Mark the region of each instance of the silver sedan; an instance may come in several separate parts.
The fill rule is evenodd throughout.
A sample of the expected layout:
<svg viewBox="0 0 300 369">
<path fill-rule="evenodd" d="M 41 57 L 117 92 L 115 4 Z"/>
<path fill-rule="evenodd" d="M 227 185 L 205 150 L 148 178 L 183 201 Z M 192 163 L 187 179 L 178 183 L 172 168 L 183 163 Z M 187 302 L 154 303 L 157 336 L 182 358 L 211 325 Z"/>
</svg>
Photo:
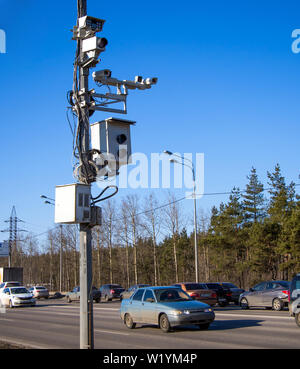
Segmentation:
<svg viewBox="0 0 300 369">
<path fill-rule="evenodd" d="M 194 300 L 180 288 L 176 287 L 148 287 L 139 289 L 128 299 L 123 299 L 121 304 L 120 313 L 121 318 L 125 324 L 130 329 L 134 329 L 137 323 L 152 324 L 158 325 L 164 332 L 168 332 L 175 326 L 192 324 L 197 326 L 201 329 L 208 329 L 210 324 L 214 321 L 215 315 L 212 308 L 207 304 Z"/>
<path fill-rule="evenodd" d="M 247 309 L 251 307 L 263 307 L 279 311 L 283 309 L 288 303 L 288 293 L 290 282 L 284 281 L 266 281 L 258 284 L 252 288 L 249 289 L 249 291 L 245 292 L 240 295 L 239 300 L 240 305 L 243 309 Z"/>
</svg>

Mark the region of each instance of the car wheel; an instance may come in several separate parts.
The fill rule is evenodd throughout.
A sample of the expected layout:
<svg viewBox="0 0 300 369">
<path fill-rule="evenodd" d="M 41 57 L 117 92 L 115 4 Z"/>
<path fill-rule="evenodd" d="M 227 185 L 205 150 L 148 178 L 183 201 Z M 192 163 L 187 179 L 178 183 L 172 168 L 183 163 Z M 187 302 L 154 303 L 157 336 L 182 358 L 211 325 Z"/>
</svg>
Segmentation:
<svg viewBox="0 0 300 369">
<path fill-rule="evenodd" d="M 68 295 L 67 300 L 67 302 L 69 303 L 73 302 L 72 301 Z"/>
<path fill-rule="evenodd" d="M 246 298 L 242 298 L 240 302 L 240 305 L 242 309 L 249 309 L 249 307 L 248 300 Z"/>
<path fill-rule="evenodd" d="M 134 323 L 131 316 L 129 315 L 131 314 L 125 314 L 124 321 L 125 324 L 127 328 L 132 329 L 134 329 L 136 325 L 136 323 Z"/>
<path fill-rule="evenodd" d="M 295 316 L 295 321 L 299 328 L 300 326 L 300 313 L 296 313 Z"/>
<path fill-rule="evenodd" d="M 275 298 L 272 303 L 272 309 L 276 311 L 279 311 L 283 309 L 283 303 L 280 299 L 276 298 Z"/>
<path fill-rule="evenodd" d="M 170 331 L 171 329 L 171 328 L 168 318 L 166 314 L 162 314 L 160 317 L 159 321 L 161 330 L 166 333 Z"/>
<path fill-rule="evenodd" d="M 100 298 L 98 298 L 96 299 L 95 300 L 96 303 L 100 303 Z"/>
<path fill-rule="evenodd" d="M 207 323 L 203 324 L 198 324 L 199 329 L 202 330 L 207 330 L 209 328 L 210 324 L 211 323 Z"/>
</svg>

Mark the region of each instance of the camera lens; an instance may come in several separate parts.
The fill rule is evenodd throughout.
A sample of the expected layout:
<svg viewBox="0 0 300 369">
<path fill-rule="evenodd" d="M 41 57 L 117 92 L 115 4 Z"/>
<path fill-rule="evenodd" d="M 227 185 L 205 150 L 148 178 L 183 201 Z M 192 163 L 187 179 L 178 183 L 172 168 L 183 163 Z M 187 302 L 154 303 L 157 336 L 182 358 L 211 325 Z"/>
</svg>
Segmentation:
<svg viewBox="0 0 300 369">
<path fill-rule="evenodd" d="M 125 134 L 122 134 L 118 135 L 116 139 L 118 140 L 116 141 L 120 144 L 123 144 L 127 139 L 126 135 Z"/>
</svg>

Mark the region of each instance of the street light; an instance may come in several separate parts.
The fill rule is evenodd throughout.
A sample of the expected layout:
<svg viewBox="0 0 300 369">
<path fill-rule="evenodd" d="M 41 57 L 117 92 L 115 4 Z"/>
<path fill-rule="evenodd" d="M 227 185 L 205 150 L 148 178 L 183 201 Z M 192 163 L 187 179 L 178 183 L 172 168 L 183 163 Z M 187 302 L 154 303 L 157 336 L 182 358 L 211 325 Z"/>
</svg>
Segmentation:
<svg viewBox="0 0 300 369">
<path fill-rule="evenodd" d="M 62 224 L 60 224 L 60 293 L 62 293 Z M 44 199 L 47 199 L 43 202 L 46 204 L 49 204 L 55 206 L 54 201 L 55 202 L 55 200 L 44 195 L 39 196 Z M 50 201 L 48 200 L 52 200 Z"/>
<path fill-rule="evenodd" d="M 168 155 L 172 157 L 173 156 L 175 156 L 181 159 L 182 161 L 180 162 L 173 158 L 170 158 L 170 162 L 180 164 L 187 167 L 191 169 L 193 177 L 193 188 L 194 208 L 194 243 L 195 263 L 195 276 L 197 284 L 199 282 L 198 275 L 199 275 L 198 270 L 198 254 L 197 233 L 197 223 L 196 202 L 196 188 L 195 175 L 194 166 L 192 161 L 180 155 L 175 154 L 167 150 L 164 150 L 163 153 Z M 184 160 L 191 162 L 191 166 L 184 162 Z"/>
</svg>

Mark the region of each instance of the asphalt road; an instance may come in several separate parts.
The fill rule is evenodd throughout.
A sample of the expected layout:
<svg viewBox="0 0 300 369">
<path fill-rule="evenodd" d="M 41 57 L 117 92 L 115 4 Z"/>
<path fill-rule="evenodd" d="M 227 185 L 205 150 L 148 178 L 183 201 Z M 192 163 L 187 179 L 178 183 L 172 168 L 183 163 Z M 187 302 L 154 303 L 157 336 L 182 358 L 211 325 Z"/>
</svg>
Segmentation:
<svg viewBox="0 0 300 369">
<path fill-rule="evenodd" d="M 272 349 L 287 348 L 300 349 L 300 330 L 296 325 L 294 319 L 290 317 L 288 311 L 282 311 L 278 312 L 261 309 L 253 310 L 242 310 L 238 307 L 215 308 L 216 319 L 207 332 L 192 326 L 181 327 L 170 333 L 164 333 L 158 328 L 154 326 L 145 326 L 137 325 L 136 329 L 128 330 L 119 317 L 119 310 L 120 302 L 114 302 L 94 304 L 94 314 L 95 348 L 102 349 L 202 349 L 210 348 L 227 349 L 261 348 Z M 79 303 L 67 304 L 64 299 L 59 300 L 39 300 L 36 307 L 22 307 L 11 309 L 6 309 L 6 313 L 0 313 L 0 340 L 16 344 L 20 344 L 35 348 L 79 348 Z"/>
</svg>

